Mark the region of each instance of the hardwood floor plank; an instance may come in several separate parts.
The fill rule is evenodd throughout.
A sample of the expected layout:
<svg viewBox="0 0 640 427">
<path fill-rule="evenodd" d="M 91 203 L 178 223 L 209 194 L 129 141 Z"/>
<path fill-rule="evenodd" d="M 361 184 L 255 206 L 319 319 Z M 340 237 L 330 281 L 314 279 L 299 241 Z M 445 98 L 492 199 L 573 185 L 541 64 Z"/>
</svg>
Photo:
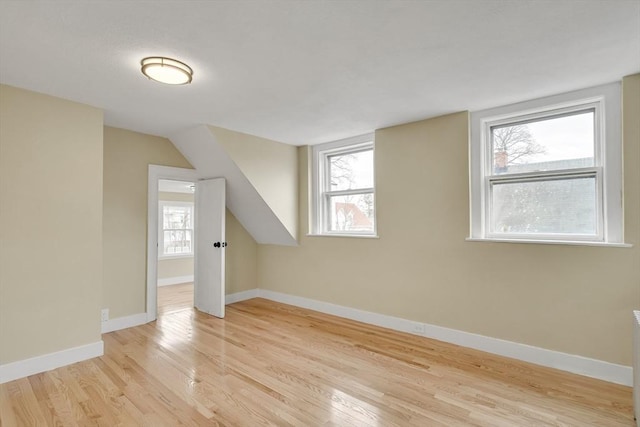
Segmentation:
<svg viewBox="0 0 640 427">
<path fill-rule="evenodd" d="M 0 386 L 0 426 L 9 427 L 14 427 L 18 425 L 18 423 L 12 405 L 13 400 L 9 397 L 9 387 Z"/>
<path fill-rule="evenodd" d="M 170 296 L 171 306 L 156 322 L 103 335 L 105 356 L 1 385 L 0 424 L 6 426 L 58 425 L 135 426 L 210 426 L 460 426 L 633 426 L 631 388 L 625 387 L 444 343 L 257 298 L 228 306 L 226 319 L 217 319 L 185 306 L 177 310 L 176 299 Z"/>
<path fill-rule="evenodd" d="M 2 385 L 2 387 L 6 386 L 7 393 L 3 395 L 9 398 L 12 403 L 10 407 L 12 412 L 18 426 L 48 425 L 47 416 L 43 414 L 40 406 L 27 378 L 24 378 Z M 4 417 L 0 417 L 1 421 Z"/>
<path fill-rule="evenodd" d="M 194 307 L 193 296 L 193 283 L 185 283 L 176 285 L 162 286 L 158 287 L 157 296 L 158 305 L 157 308 L 157 314 L 160 316 L 170 313 L 186 309 L 190 309 Z"/>
</svg>

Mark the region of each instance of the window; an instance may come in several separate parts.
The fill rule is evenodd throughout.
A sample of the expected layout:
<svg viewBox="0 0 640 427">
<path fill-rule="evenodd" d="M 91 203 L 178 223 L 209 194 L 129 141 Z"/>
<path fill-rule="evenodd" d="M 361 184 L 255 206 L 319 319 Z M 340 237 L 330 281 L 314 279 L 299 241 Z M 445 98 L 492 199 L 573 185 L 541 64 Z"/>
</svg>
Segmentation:
<svg viewBox="0 0 640 427">
<path fill-rule="evenodd" d="M 374 161 L 374 151 L 373 134 L 361 136 L 325 144 L 313 146 L 313 186 L 311 235 L 376 236 L 375 214 Z"/>
<path fill-rule="evenodd" d="M 620 88 L 617 83 L 471 114 L 471 239 L 610 244 L 623 243 L 622 227 L 620 113 Z"/>
<path fill-rule="evenodd" d="M 187 202 L 165 201 L 161 201 L 159 205 L 159 222 L 161 226 L 159 228 L 159 257 L 168 257 L 189 256 L 193 256 L 193 203 Z"/>
</svg>

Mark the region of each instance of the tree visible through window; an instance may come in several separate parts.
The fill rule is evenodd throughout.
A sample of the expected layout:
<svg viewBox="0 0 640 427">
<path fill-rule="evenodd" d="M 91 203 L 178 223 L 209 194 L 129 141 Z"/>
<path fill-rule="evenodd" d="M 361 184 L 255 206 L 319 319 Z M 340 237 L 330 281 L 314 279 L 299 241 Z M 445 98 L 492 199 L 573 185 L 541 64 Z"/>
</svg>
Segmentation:
<svg viewBox="0 0 640 427">
<path fill-rule="evenodd" d="M 330 207 L 329 212 L 330 219 L 329 226 L 329 231 L 348 231 L 373 232 L 373 216 L 374 212 L 373 195 L 373 147 L 359 152 L 327 156 L 329 164 L 329 189 L 326 193 Z"/>
<path fill-rule="evenodd" d="M 315 234 L 322 234 L 371 235 L 375 234 L 374 172 L 373 167 L 373 143 L 369 140 L 364 142 L 348 143 L 351 141 L 344 141 L 314 147 L 315 169 L 315 183 L 314 189 L 315 197 Z"/>
<path fill-rule="evenodd" d="M 595 148 L 594 132 L 595 126 L 594 109 L 586 109 L 567 114 L 546 116 L 531 122 L 490 127 L 493 157 L 493 176 L 490 180 L 491 197 L 490 216 L 490 228 L 493 233 L 555 234 L 598 235 L 598 228 L 596 188 L 598 171 L 593 169 Z"/>
<path fill-rule="evenodd" d="M 544 147 L 537 143 L 531 133 L 527 125 L 517 125 L 513 126 L 505 126 L 494 129 L 492 133 L 494 154 L 494 168 L 496 172 L 506 172 L 509 166 L 518 164 L 537 154 L 545 153 Z"/>
<path fill-rule="evenodd" d="M 621 181 L 621 155 L 619 109 L 619 85 L 613 84 L 479 112 L 472 114 L 471 173 L 472 207 L 472 238 L 543 241 L 577 241 L 611 243 L 622 242 Z"/>
</svg>

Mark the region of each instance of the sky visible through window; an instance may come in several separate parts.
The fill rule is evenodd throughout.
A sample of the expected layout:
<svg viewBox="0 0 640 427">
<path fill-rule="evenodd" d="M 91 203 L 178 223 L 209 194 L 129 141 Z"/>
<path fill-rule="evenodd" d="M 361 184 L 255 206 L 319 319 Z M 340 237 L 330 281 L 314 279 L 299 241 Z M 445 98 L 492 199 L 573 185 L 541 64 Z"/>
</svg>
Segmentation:
<svg viewBox="0 0 640 427">
<path fill-rule="evenodd" d="M 594 156 L 594 115 L 592 111 L 584 113 L 529 123 L 525 126 L 527 126 L 535 142 L 543 147 L 544 152 L 526 157 L 526 163 L 535 163 L 548 161 L 587 158 Z"/>
<path fill-rule="evenodd" d="M 579 169 L 594 166 L 595 137 L 594 132 L 594 111 L 590 110 L 568 115 L 553 116 L 530 122 L 517 122 L 504 126 L 492 127 L 492 140 L 494 156 L 493 173 L 498 174 L 543 173 L 542 178 L 529 181 L 494 180 L 491 185 L 491 231 L 497 233 L 597 235 L 597 202 L 595 177 L 572 176 L 561 179 L 545 178 L 543 171 Z"/>
<path fill-rule="evenodd" d="M 363 188 L 372 188 L 374 179 L 373 172 L 373 150 L 368 150 L 354 153 L 337 155 L 330 157 L 332 191 Z"/>
</svg>

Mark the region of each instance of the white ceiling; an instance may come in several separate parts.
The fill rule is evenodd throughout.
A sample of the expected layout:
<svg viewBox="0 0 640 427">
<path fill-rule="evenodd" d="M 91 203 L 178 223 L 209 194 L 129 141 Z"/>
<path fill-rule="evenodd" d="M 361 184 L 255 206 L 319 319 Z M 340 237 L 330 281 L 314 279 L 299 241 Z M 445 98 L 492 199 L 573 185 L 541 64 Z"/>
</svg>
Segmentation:
<svg viewBox="0 0 640 427">
<path fill-rule="evenodd" d="M 194 193 L 194 182 L 177 181 L 173 180 L 160 179 L 158 182 L 158 191 L 163 192 L 183 193 L 192 194 Z"/>
<path fill-rule="evenodd" d="M 374 129 L 467 109 L 476 110 L 609 82 L 640 71 L 640 0 L 522 0 L 340 1 L 0 1 L 0 82 L 37 91 L 103 108 L 108 125 L 164 136 L 198 124 L 210 124 L 297 145 L 329 141 L 368 132 Z M 164 55 L 187 62 L 195 71 L 192 85 L 173 87 L 147 80 L 139 71 L 139 60 L 149 55 Z"/>
</svg>

